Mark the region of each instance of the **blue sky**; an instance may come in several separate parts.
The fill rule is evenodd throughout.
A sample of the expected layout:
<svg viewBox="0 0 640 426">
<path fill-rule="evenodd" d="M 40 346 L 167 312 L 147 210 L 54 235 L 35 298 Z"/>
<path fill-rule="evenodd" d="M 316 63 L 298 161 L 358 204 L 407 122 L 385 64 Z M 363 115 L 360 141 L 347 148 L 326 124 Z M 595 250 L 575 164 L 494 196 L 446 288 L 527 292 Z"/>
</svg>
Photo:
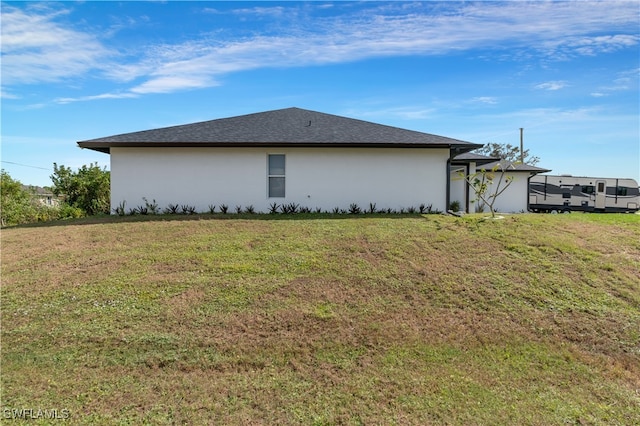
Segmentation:
<svg viewBox="0 0 640 426">
<path fill-rule="evenodd" d="M 2 168 L 25 184 L 49 185 L 53 162 L 74 168 L 93 162 L 109 167 L 108 155 L 78 148 L 76 141 L 147 129 L 295 106 L 480 143 L 490 142 L 519 144 L 520 128 L 524 128 L 524 146 L 541 159 L 539 165 L 559 174 L 640 178 L 639 76 L 640 72 L 640 1 L 606 1 L 356 2 L 2 2 Z"/>
</svg>

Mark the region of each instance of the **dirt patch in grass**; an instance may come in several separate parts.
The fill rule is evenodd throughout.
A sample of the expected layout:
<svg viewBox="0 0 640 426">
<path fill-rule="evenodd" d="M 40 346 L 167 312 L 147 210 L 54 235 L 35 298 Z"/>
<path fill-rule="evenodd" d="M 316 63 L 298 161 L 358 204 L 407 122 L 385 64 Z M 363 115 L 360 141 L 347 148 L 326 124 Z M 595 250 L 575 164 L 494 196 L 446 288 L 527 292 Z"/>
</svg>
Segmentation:
<svg viewBox="0 0 640 426">
<path fill-rule="evenodd" d="M 193 307 L 200 303 L 203 299 L 205 294 L 203 290 L 198 288 L 188 288 L 183 292 L 170 298 L 168 313 L 172 316 L 178 318 L 186 316 L 193 310 Z"/>
</svg>

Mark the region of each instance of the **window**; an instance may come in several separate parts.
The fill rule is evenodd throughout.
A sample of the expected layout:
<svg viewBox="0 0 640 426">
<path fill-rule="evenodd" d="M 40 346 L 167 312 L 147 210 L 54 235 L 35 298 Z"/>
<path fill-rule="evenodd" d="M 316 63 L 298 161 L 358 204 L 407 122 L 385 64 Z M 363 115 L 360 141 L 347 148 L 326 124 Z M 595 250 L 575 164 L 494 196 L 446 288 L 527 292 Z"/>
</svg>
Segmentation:
<svg viewBox="0 0 640 426">
<path fill-rule="evenodd" d="M 603 182 L 598 182 L 598 193 L 603 193 L 605 190 L 605 183 Z"/>
<path fill-rule="evenodd" d="M 586 186 L 582 186 L 582 188 L 581 192 L 587 194 L 591 194 L 595 193 L 595 187 L 591 185 L 584 185 Z"/>
<path fill-rule="evenodd" d="M 564 199 L 570 199 L 571 197 L 571 193 L 569 192 L 563 192 L 562 197 Z"/>
<path fill-rule="evenodd" d="M 269 198 L 281 198 L 285 197 L 285 154 L 268 154 L 268 194 Z"/>
<path fill-rule="evenodd" d="M 621 196 L 627 196 L 627 187 L 617 187 L 616 191 L 616 195 Z"/>
</svg>

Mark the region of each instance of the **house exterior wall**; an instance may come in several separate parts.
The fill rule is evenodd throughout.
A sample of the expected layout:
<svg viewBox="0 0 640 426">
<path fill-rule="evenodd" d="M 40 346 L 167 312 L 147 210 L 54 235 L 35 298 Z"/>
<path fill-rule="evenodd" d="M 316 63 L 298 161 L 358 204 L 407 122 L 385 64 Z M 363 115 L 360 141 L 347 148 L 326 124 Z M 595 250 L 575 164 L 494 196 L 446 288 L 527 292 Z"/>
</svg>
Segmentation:
<svg viewBox="0 0 640 426">
<path fill-rule="evenodd" d="M 331 211 L 335 206 L 347 210 L 352 202 L 365 209 L 373 202 L 380 209 L 417 207 L 423 203 L 441 211 L 446 210 L 446 189 L 448 149 L 388 148 L 241 148 L 134 148 L 112 147 L 111 152 L 111 206 L 113 210 L 124 201 L 126 210 L 144 204 L 143 197 L 150 201 L 155 200 L 161 209 L 170 204 L 188 204 L 200 212 L 209 211 L 209 205 L 227 204 L 231 212 L 237 205 L 245 208 L 250 205 L 257 211 L 268 212 L 270 204 L 296 203 L 302 206 Z M 286 158 L 286 193 L 284 198 L 268 198 L 268 154 L 284 154 Z"/>
<path fill-rule="evenodd" d="M 450 176 L 450 204 L 457 202 L 459 203 L 459 207 L 461 211 L 467 211 L 466 207 L 466 202 L 467 184 L 465 180 L 460 176 L 460 173 L 466 174 L 466 166 L 462 165 L 463 166 L 452 166 Z M 452 206 L 448 206 L 449 209 Z"/>
<path fill-rule="evenodd" d="M 514 213 L 527 212 L 528 206 L 528 183 L 529 173 L 511 173 L 507 172 L 503 182 L 506 180 L 506 177 L 513 177 L 513 180 L 504 192 L 498 196 L 494 205 L 494 209 L 500 213 Z M 488 195 L 495 192 L 495 187 L 491 186 L 488 191 Z M 497 183 L 500 178 L 500 172 L 497 172 L 494 181 Z M 475 201 L 472 205 L 473 206 L 471 211 L 475 211 L 475 206 L 479 201 Z M 471 194 L 471 200 L 477 199 L 476 194 Z M 483 211 L 489 212 L 488 205 Z M 504 187 L 504 182 L 501 186 Z"/>
<path fill-rule="evenodd" d="M 466 165 L 451 165 L 450 184 L 450 203 L 457 201 L 459 204 L 460 210 L 468 213 L 475 212 L 475 203 L 472 203 L 473 197 L 471 194 L 467 195 L 471 190 L 464 176 L 471 176 L 476 173 L 476 162 L 471 162 Z"/>
</svg>

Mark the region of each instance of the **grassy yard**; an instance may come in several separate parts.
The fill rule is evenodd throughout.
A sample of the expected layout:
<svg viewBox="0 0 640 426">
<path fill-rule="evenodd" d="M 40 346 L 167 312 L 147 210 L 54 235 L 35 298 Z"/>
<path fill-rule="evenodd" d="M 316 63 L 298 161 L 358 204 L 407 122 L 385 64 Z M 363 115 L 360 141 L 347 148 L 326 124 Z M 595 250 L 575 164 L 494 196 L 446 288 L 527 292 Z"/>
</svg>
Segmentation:
<svg viewBox="0 0 640 426">
<path fill-rule="evenodd" d="M 47 416 L 67 417 L 71 424 L 440 424 L 623 425 L 640 424 L 640 215 L 573 214 L 569 215 L 516 215 L 493 221 L 472 215 L 462 218 L 439 216 L 331 216 L 179 217 L 174 216 L 89 219 L 42 226 L 2 229 L 1 418 L 27 417 L 27 424 L 51 424 Z"/>
</svg>

